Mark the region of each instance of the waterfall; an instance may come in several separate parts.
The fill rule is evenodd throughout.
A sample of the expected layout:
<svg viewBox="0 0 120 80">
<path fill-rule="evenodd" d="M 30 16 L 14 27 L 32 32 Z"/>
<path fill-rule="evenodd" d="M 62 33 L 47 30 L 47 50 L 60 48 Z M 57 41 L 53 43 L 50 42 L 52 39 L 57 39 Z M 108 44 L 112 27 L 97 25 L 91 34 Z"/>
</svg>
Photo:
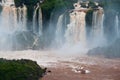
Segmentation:
<svg viewBox="0 0 120 80">
<path fill-rule="evenodd" d="M 37 34 L 42 35 L 42 14 L 41 7 L 39 5 L 39 3 L 38 3 L 34 11 L 33 16 L 33 32 L 35 33 L 39 33 Z M 37 12 L 38 10 L 38 14 Z M 38 15 L 38 19 L 37 18 Z M 38 22 L 36 21 L 38 20 Z"/>
<path fill-rule="evenodd" d="M 16 33 L 13 32 L 19 31 L 23 31 L 27 30 L 27 24 L 26 26 L 27 20 L 27 9 L 25 5 L 24 5 L 21 7 L 15 7 L 14 2 L 14 0 L 2 0 L 0 4 L 2 6 L 2 10 L 0 16 L 0 35 L 1 33 L 0 38 L 0 49 L 5 50 L 11 50 L 14 43 L 15 45 L 15 42 L 13 42 L 15 38 L 12 36 Z"/>
<path fill-rule="evenodd" d="M 92 20 L 93 18 L 92 25 L 92 34 L 94 37 L 97 33 L 96 34 L 97 30 L 97 11 L 94 11 L 93 13 L 93 17 Z"/>
<path fill-rule="evenodd" d="M 104 18 L 103 9 L 102 8 L 98 8 L 99 10 L 94 11 L 93 14 L 92 28 L 92 35 L 94 40 L 96 40 L 97 38 L 101 39 L 99 38 L 103 38 L 104 34 L 104 30 L 103 25 Z"/>
<path fill-rule="evenodd" d="M 36 33 L 37 33 L 37 27 L 36 29 L 37 24 L 36 26 L 37 22 L 36 21 L 37 11 L 39 7 L 39 4 L 37 4 L 37 6 L 34 11 L 33 16 L 33 32 Z"/>
<path fill-rule="evenodd" d="M 115 29 L 117 37 L 119 37 L 119 32 L 120 34 L 119 29 L 119 22 L 118 15 L 116 15 L 115 20 Z"/>
<path fill-rule="evenodd" d="M 25 5 L 21 8 L 22 7 L 16 8 L 14 5 L 14 1 L 12 0 L 2 0 L 1 4 L 3 9 L 2 10 L 0 17 L 1 15 L 1 27 L 0 28 L 3 28 L 1 29 L 7 32 L 14 32 L 14 31 L 19 29 L 20 30 L 26 30 L 26 25 L 27 17 L 26 19 L 27 13 L 26 14 L 27 10 L 27 9 Z"/>
<path fill-rule="evenodd" d="M 91 32 L 92 36 L 92 43 L 93 41 L 92 45 L 97 46 L 102 46 L 103 43 L 104 45 L 105 39 L 104 32 L 104 28 L 103 24 L 104 20 L 104 13 L 103 8 L 99 7 L 98 8 L 98 9 L 93 12 L 92 25 L 92 34 Z"/>
<path fill-rule="evenodd" d="M 25 5 L 24 4 L 22 10 L 21 8 L 22 15 L 21 13 L 22 18 L 22 20 L 21 18 L 23 28 L 21 29 L 26 30 L 27 30 L 27 26 L 26 28 L 27 24 L 27 9 Z"/>
<path fill-rule="evenodd" d="M 20 7 L 16 10 L 18 10 L 18 27 L 19 25 L 22 26 L 22 14 L 21 16 L 22 9 Z M 22 30 L 22 27 L 21 28 Z"/>
<path fill-rule="evenodd" d="M 63 22 L 64 14 L 63 14 L 59 16 L 56 28 L 55 40 L 57 44 L 60 44 L 58 45 L 62 44 L 62 40 L 63 32 Z"/>
<path fill-rule="evenodd" d="M 73 12 L 70 13 L 70 24 L 68 24 L 67 29 L 65 33 L 66 42 L 68 42 L 70 44 L 78 44 L 76 43 L 80 42 L 84 45 L 86 45 L 86 26 L 85 28 L 86 24 L 85 19 L 86 13 L 84 11 L 88 10 L 86 8 L 82 8 L 80 4 L 79 3 L 75 3 L 74 5 L 75 9 L 74 8 Z"/>
<path fill-rule="evenodd" d="M 39 9 L 39 21 L 38 19 L 39 23 L 38 21 L 39 25 L 39 35 L 42 35 L 42 28 L 43 26 L 42 21 L 43 23 L 42 18 L 42 11 L 40 6 Z"/>
</svg>

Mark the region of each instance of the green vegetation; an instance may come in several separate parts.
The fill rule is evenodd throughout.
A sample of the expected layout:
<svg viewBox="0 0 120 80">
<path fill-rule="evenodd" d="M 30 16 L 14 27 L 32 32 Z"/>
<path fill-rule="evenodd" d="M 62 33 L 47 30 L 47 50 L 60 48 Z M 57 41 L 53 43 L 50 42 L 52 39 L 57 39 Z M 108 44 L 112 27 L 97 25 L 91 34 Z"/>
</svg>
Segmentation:
<svg viewBox="0 0 120 80">
<path fill-rule="evenodd" d="M 22 6 L 24 4 L 28 6 L 33 5 L 31 6 L 37 5 L 35 4 L 39 2 L 39 0 L 14 0 L 16 8 L 17 7 Z"/>
<path fill-rule="evenodd" d="M 54 9 L 54 13 L 56 9 L 57 11 L 58 9 L 58 11 L 62 9 L 66 9 L 66 10 L 71 8 L 72 6 L 73 8 L 73 3 L 77 1 L 78 0 L 45 0 L 44 3 L 41 4 L 42 11 L 44 16 L 42 17 L 46 17 L 44 18 L 49 20 L 51 15 Z M 63 12 L 64 12 L 64 11 L 63 10 Z"/>
<path fill-rule="evenodd" d="M 92 9 L 88 11 L 87 12 L 85 20 L 86 18 L 86 24 L 87 28 L 90 28 L 92 25 L 92 20 L 93 14 L 93 10 Z M 88 32 L 89 32 L 89 31 L 88 30 Z M 88 35 L 89 35 L 89 34 L 88 33 Z"/>
<path fill-rule="evenodd" d="M 74 5 L 72 4 L 78 0 L 45 0 L 45 1 L 41 6 L 43 9 L 48 10 L 56 8 L 55 7 L 59 8 L 60 7 L 66 6 L 69 7 L 67 6 L 72 7 L 70 6 Z"/>
<path fill-rule="evenodd" d="M 29 60 L 23 60 L 25 59 L 19 60 L 10 60 L 0 59 L 0 80 L 37 80 L 41 77 L 42 77 L 45 72 L 45 69 L 43 69 L 40 67 L 39 66 L 36 62 Z"/>
<path fill-rule="evenodd" d="M 88 5 L 89 6 L 92 8 L 95 8 L 96 6 L 94 2 L 90 1 Z"/>
</svg>

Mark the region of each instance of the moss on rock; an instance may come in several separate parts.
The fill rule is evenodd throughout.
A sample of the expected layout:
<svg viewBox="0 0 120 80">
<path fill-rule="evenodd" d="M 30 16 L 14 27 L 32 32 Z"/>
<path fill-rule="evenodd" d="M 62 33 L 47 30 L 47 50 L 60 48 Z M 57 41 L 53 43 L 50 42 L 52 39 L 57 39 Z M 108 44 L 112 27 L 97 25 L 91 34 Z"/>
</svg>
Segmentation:
<svg viewBox="0 0 120 80">
<path fill-rule="evenodd" d="M 12 60 L 0 59 L 0 80 L 37 80 L 41 77 L 42 77 L 45 72 L 45 69 L 43 69 L 34 61 L 22 59 L 23 60 Z"/>
</svg>

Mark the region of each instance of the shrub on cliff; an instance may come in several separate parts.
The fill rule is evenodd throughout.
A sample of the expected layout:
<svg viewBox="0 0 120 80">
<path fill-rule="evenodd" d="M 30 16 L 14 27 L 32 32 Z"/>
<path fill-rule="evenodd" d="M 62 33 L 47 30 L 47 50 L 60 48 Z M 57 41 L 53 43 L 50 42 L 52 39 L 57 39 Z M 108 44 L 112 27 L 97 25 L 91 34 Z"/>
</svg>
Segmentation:
<svg viewBox="0 0 120 80">
<path fill-rule="evenodd" d="M 35 4 L 39 2 L 39 0 L 14 0 L 16 8 L 17 7 L 22 6 L 24 4 L 28 6 L 29 5 L 37 5 Z"/>
<path fill-rule="evenodd" d="M 19 60 L 10 60 L 0 59 L 0 80 L 38 80 L 41 76 L 42 78 L 42 76 L 45 72 L 45 70 L 40 67 L 39 66 L 36 62 L 29 60 L 23 60 L 25 59 Z"/>
</svg>

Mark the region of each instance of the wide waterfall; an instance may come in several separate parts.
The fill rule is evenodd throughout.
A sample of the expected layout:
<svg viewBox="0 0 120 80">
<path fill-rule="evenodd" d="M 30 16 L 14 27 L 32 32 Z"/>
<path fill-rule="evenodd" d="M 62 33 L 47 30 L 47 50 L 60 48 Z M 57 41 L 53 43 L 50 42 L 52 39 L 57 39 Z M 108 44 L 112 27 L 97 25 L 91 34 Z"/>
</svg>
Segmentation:
<svg viewBox="0 0 120 80">
<path fill-rule="evenodd" d="M 0 3 L 2 7 L 2 11 L 0 17 L 1 15 L 1 20 L 0 18 L 1 22 L 0 21 L 1 26 L 0 27 L 2 31 L 5 31 L 9 33 L 10 31 L 10 33 L 15 31 L 18 30 L 26 30 L 26 24 L 27 18 L 26 19 L 27 15 L 26 11 L 27 13 L 27 9 L 25 5 L 22 6 L 24 7 L 20 7 L 16 8 L 14 5 L 14 0 L 2 0 L 2 2 Z"/>
<path fill-rule="evenodd" d="M 102 7 L 98 6 L 99 5 L 96 1 L 95 3 L 96 7 L 92 9 L 88 6 L 89 2 L 86 2 L 85 5 L 87 7 L 82 7 L 82 2 L 78 2 L 73 5 L 74 7 L 74 9 L 69 11 L 69 15 L 70 19 L 69 24 L 65 25 L 64 24 L 64 28 L 65 26 L 67 27 L 65 31 L 65 34 L 63 35 L 62 28 L 63 30 L 63 21 L 64 19 L 63 14 L 59 16 L 56 28 L 56 34 L 55 41 L 56 41 L 59 46 L 61 45 L 59 44 L 58 43 L 61 43 L 62 39 L 61 41 L 61 36 L 63 36 L 64 36 L 65 44 L 70 45 L 74 45 L 78 44 L 84 47 L 88 47 L 90 45 L 93 47 L 97 46 L 101 46 L 103 42 L 103 45 L 105 41 L 104 30 L 104 24 L 103 26 L 104 18 L 104 11 Z M 89 34 L 91 38 L 91 40 L 88 39 L 87 29 L 86 22 L 87 24 L 86 20 L 86 16 L 91 9 L 93 11 L 92 20 L 92 24 L 90 28 L 90 34 Z"/>
<path fill-rule="evenodd" d="M 27 46 L 27 50 L 29 46 L 30 49 L 32 47 L 27 44 L 34 46 L 38 44 L 39 45 L 41 44 L 37 42 L 41 42 L 46 46 L 47 43 L 44 41 L 48 41 L 46 40 L 43 40 L 47 38 L 49 39 L 47 40 L 52 42 L 47 44 L 54 44 L 58 46 L 69 45 L 71 46 L 76 45 L 80 45 L 86 47 L 92 47 L 88 45 L 97 46 L 102 45 L 103 42 L 103 45 L 106 38 L 105 37 L 105 27 L 103 23 L 105 18 L 104 9 L 98 4 L 100 3 L 94 2 L 92 3 L 93 5 L 88 1 L 85 2 L 79 1 L 78 2 L 73 4 L 74 9 L 69 10 L 71 9 L 65 11 L 65 12 L 58 14 L 55 20 L 58 22 L 54 23 L 50 23 L 50 24 L 54 24 L 54 26 L 50 26 L 50 31 L 55 31 L 54 34 L 47 34 L 50 33 L 46 31 L 49 23 L 49 19 L 46 23 L 45 20 L 48 20 L 44 18 L 49 15 L 46 15 L 44 16 L 43 17 L 40 3 L 38 2 L 33 6 L 33 10 L 29 9 L 28 5 L 24 4 L 20 4 L 22 5 L 16 7 L 14 1 L 15 0 L 1 0 L 0 4 L 2 8 L 0 15 L 0 34 L 1 32 L 0 38 L 1 38 L 0 42 L 1 46 L 7 45 L 5 43 L 9 42 L 9 45 L 11 48 L 12 44 L 15 44 L 16 46 L 20 44 L 20 48 L 23 45 Z M 115 20 L 115 26 L 114 28 L 117 36 L 119 36 L 119 22 L 118 15 L 116 15 Z M 28 15 L 29 10 L 34 11 L 29 14 Z M 91 10 L 92 14 L 91 12 L 92 16 L 88 15 Z M 89 20 L 87 21 L 87 19 L 88 17 L 91 18 L 90 21 Z M 88 21 L 91 23 L 88 27 L 88 22 Z M 89 26 L 89 32 L 87 31 L 88 29 Z M 44 32 L 43 29 L 43 25 L 44 27 Z M 43 38 L 42 40 L 41 38 L 42 36 Z M 32 16 L 28 16 L 31 15 L 32 14 Z M 86 19 L 86 16 L 89 16 L 87 17 Z M 53 37 L 50 36 L 53 35 Z M 52 37 L 50 38 L 47 37 Z M 22 41 L 22 45 L 21 43 Z"/>
<path fill-rule="evenodd" d="M 27 49 L 33 46 L 34 43 L 37 42 L 36 39 L 36 37 L 38 41 L 38 38 L 34 35 L 41 36 L 42 34 L 42 14 L 41 9 L 38 2 L 37 7 L 35 7 L 33 15 L 33 21 L 32 19 L 33 24 L 31 32 L 30 30 L 28 30 L 29 25 L 28 27 L 27 13 L 28 15 L 27 10 L 28 10 L 25 4 L 23 4 L 20 6 L 16 7 L 14 1 L 15 0 L 1 0 L 0 4 L 2 8 L 2 10 L 0 14 L 0 49 L 3 50 L 22 49 L 24 45 L 25 48 L 23 49 Z"/>
<path fill-rule="evenodd" d="M 75 9 L 74 8 L 73 12 L 70 13 L 70 24 L 67 25 L 67 29 L 65 34 L 66 40 L 67 43 L 71 44 L 75 44 L 79 42 L 80 42 L 85 45 L 86 43 L 86 30 L 85 26 L 86 24 L 85 19 L 86 13 L 84 12 L 88 9 L 84 8 L 83 9 L 79 3 L 75 3 L 74 5 Z"/>
</svg>

